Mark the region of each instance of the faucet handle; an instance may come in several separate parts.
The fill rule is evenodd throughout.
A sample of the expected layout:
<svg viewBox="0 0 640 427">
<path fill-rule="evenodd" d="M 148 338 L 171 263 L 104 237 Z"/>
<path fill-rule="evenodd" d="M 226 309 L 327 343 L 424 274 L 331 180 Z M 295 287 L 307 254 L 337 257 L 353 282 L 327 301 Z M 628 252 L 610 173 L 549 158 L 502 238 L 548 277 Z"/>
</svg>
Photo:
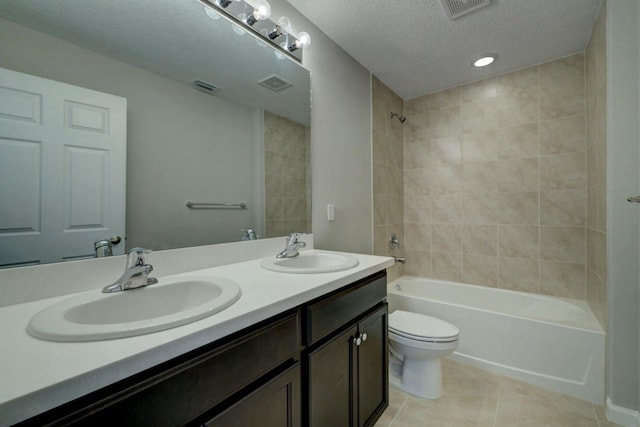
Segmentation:
<svg viewBox="0 0 640 427">
<path fill-rule="evenodd" d="M 287 243 L 290 244 L 298 243 L 300 237 L 306 234 L 305 233 L 295 232 L 294 232 L 290 234 L 287 239 Z"/>
<path fill-rule="evenodd" d="M 141 266 L 146 265 L 146 255 L 153 251 L 149 249 L 145 249 L 140 247 L 136 247 L 131 249 L 128 253 L 127 264 L 127 269 L 136 266 Z"/>
<path fill-rule="evenodd" d="M 242 235 L 241 239 L 244 241 L 249 240 L 257 240 L 258 237 L 256 232 L 255 229 L 250 228 L 246 229 L 242 228 L 244 229 L 241 229 Z"/>
</svg>

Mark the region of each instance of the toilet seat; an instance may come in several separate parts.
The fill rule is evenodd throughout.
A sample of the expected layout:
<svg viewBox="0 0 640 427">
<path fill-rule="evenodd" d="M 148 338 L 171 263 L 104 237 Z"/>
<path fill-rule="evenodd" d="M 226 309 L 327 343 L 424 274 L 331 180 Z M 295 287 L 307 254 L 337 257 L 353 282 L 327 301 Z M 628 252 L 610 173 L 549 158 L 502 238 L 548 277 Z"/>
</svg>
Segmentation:
<svg viewBox="0 0 640 427">
<path fill-rule="evenodd" d="M 390 314 L 388 324 L 389 332 L 401 337 L 416 341 L 436 343 L 444 343 L 458 341 L 459 329 L 453 325 L 440 319 L 425 315 L 401 310 L 397 310 Z"/>
<path fill-rule="evenodd" d="M 392 331 L 389 331 L 389 346 L 394 347 L 397 343 L 421 351 L 440 352 L 444 351 L 448 352 L 453 351 L 458 347 L 458 338 L 448 341 L 438 341 L 418 340 L 401 336 Z M 404 354 L 401 350 L 400 353 Z"/>
</svg>

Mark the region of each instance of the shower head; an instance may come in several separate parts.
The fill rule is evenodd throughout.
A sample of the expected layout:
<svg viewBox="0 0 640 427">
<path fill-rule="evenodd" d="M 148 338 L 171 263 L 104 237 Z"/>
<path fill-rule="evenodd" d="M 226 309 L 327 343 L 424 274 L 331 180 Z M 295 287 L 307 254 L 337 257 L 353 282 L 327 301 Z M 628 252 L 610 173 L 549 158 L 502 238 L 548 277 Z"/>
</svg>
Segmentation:
<svg viewBox="0 0 640 427">
<path fill-rule="evenodd" d="M 397 113 L 391 112 L 390 115 L 391 118 L 395 117 L 402 123 L 404 123 L 406 120 L 406 116 L 402 115 L 398 115 Z"/>
</svg>

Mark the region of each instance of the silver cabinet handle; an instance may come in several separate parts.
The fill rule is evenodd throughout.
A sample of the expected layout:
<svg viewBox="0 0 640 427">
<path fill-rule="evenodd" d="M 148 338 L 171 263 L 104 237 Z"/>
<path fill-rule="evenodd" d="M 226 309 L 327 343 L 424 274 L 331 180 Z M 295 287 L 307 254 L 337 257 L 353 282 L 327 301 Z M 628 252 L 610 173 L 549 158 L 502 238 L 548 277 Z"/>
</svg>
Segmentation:
<svg viewBox="0 0 640 427">
<path fill-rule="evenodd" d="M 368 337 L 366 333 L 359 333 L 353 338 L 352 342 L 357 346 L 359 346 L 366 341 Z"/>
<path fill-rule="evenodd" d="M 640 196 L 634 196 L 636 197 L 631 197 L 627 198 L 627 201 L 633 203 L 640 203 Z"/>
</svg>

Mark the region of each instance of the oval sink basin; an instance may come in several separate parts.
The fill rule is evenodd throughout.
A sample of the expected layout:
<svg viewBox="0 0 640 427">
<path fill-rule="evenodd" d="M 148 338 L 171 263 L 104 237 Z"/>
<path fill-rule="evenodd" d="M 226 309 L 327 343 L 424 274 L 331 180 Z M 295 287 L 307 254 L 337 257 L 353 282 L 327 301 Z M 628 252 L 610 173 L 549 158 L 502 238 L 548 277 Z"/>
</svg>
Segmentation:
<svg viewBox="0 0 640 427">
<path fill-rule="evenodd" d="M 190 277 L 177 279 L 160 280 L 158 284 L 111 294 L 102 293 L 99 289 L 77 295 L 54 304 L 37 313 L 30 321 L 27 330 L 34 337 L 52 341 L 92 341 L 127 337 L 151 333 L 187 324 L 201 319 L 223 310 L 237 301 L 241 295 L 240 287 L 233 281 L 221 278 L 210 278 Z"/>
<path fill-rule="evenodd" d="M 300 252 L 298 256 L 290 258 L 277 259 L 276 256 L 263 259 L 260 264 L 262 268 L 277 272 L 299 274 L 303 274 L 326 273 L 347 270 L 355 267 L 359 265 L 359 259 L 352 255 L 312 251 Z"/>
</svg>

